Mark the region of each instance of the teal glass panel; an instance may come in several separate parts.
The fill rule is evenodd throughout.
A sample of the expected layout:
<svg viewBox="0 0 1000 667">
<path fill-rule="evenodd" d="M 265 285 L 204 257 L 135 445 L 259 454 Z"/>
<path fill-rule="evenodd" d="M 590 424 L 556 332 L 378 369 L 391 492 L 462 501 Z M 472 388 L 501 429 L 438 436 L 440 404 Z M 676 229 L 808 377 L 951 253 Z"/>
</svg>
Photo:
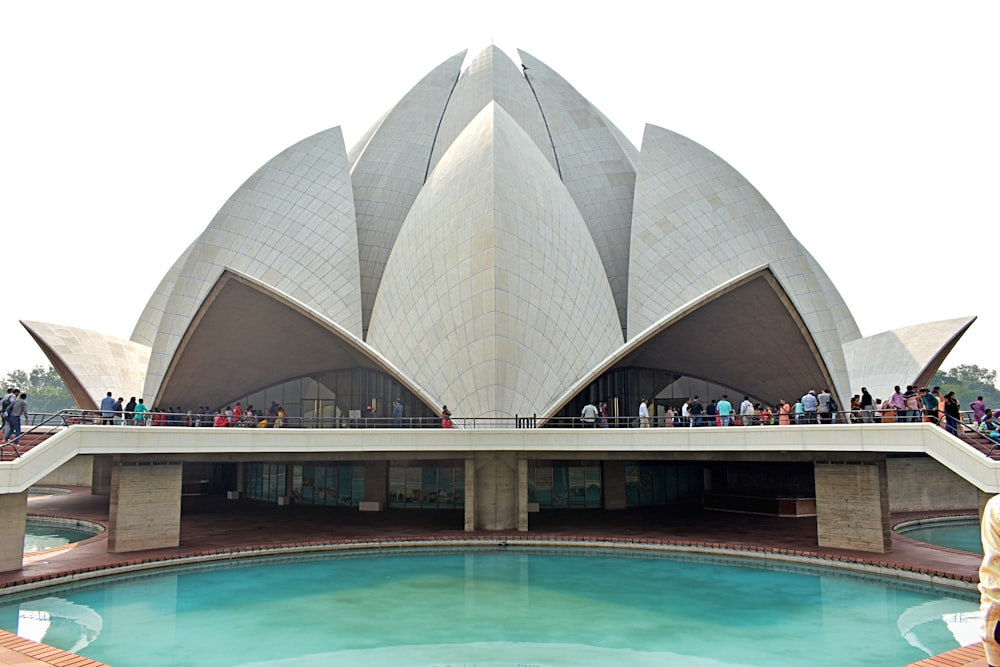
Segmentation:
<svg viewBox="0 0 1000 667">
<path fill-rule="evenodd" d="M 635 464 L 630 464 L 625 466 L 626 502 L 626 507 L 634 507 L 639 506 L 639 466 Z"/>
<path fill-rule="evenodd" d="M 301 494 L 303 504 L 314 504 L 314 466 L 310 465 L 302 465 L 302 489 Z"/>
<path fill-rule="evenodd" d="M 585 471 L 585 507 L 590 508 L 600 508 L 602 500 L 601 471 L 600 466 L 588 466 Z"/>
<path fill-rule="evenodd" d="M 408 467 L 406 470 L 406 503 L 409 505 L 419 505 L 422 500 L 422 469 L 418 467 Z"/>
<path fill-rule="evenodd" d="M 569 505 L 569 493 L 568 470 L 566 467 L 553 467 L 552 494 L 552 508 L 567 508 Z"/>
<path fill-rule="evenodd" d="M 421 506 L 431 508 L 437 507 L 438 496 L 437 477 L 437 468 L 434 466 L 427 466 L 422 469 L 422 477 L 421 484 L 423 491 L 423 496 L 421 500 Z"/>
<path fill-rule="evenodd" d="M 583 467 L 579 466 L 568 466 L 569 492 L 569 504 L 570 508 L 583 508 L 585 505 L 585 472 Z"/>
<path fill-rule="evenodd" d="M 348 466 L 340 466 L 336 468 L 338 480 L 338 504 L 342 506 L 352 506 L 353 502 L 352 492 L 353 490 L 352 467 Z"/>
<path fill-rule="evenodd" d="M 392 507 L 403 507 L 405 503 L 406 490 L 405 485 L 405 476 L 406 468 L 399 466 L 390 466 L 388 487 L 389 493 L 389 505 Z"/>
</svg>

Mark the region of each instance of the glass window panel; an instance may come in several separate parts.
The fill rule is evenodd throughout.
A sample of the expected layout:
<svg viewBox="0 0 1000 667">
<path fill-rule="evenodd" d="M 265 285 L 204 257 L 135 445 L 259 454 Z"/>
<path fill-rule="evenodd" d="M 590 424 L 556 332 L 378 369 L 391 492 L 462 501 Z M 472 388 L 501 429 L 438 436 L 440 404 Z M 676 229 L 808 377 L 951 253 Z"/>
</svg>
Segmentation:
<svg viewBox="0 0 1000 667">
<path fill-rule="evenodd" d="M 406 494 L 405 483 L 405 468 L 400 466 L 390 466 L 388 487 L 389 493 L 389 505 L 395 507 L 400 507 L 404 506 Z"/>
<path fill-rule="evenodd" d="M 314 504 L 322 505 L 326 503 L 327 487 L 325 469 L 323 466 L 316 466 L 313 468 L 314 488 Z"/>
<path fill-rule="evenodd" d="M 352 468 L 349 466 L 340 466 L 337 468 L 338 478 L 338 504 L 342 506 L 348 506 L 352 505 L 352 491 L 353 487 L 352 480 Z"/>
<path fill-rule="evenodd" d="M 581 508 L 585 506 L 585 479 L 584 468 L 580 466 L 571 466 L 568 468 L 569 482 L 569 506 L 572 508 Z"/>
<path fill-rule="evenodd" d="M 626 507 L 635 507 L 639 506 L 639 466 L 635 464 L 630 464 L 625 466 L 626 500 Z"/>
<path fill-rule="evenodd" d="M 569 506 L 569 496 L 568 471 L 565 466 L 553 467 L 552 494 L 552 508 L 565 508 Z"/>
<path fill-rule="evenodd" d="M 438 494 L 437 481 L 437 467 L 433 465 L 423 466 L 422 481 L 423 496 L 421 505 L 424 507 L 437 507 Z"/>
<path fill-rule="evenodd" d="M 418 504 L 422 502 L 422 490 L 421 486 L 422 480 L 422 469 L 418 467 L 408 467 L 406 470 L 406 502 L 409 504 Z"/>
<path fill-rule="evenodd" d="M 600 466 L 587 466 L 585 473 L 586 484 L 585 487 L 585 506 L 588 508 L 597 508 L 601 507 L 602 491 L 600 473 Z"/>
</svg>

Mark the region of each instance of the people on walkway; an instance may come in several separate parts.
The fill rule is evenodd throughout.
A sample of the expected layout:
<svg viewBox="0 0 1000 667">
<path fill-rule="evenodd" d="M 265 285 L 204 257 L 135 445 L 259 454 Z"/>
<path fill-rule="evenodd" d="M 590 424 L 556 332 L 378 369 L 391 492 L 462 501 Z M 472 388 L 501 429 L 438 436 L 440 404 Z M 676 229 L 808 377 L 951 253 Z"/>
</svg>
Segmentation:
<svg viewBox="0 0 1000 667">
<path fill-rule="evenodd" d="M 581 419 L 585 427 L 596 427 L 597 420 L 599 412 L 597 407 L 593 403 L 592 401 L 588 401 L 581 411 Z"/>
<path fill-rule="evenodd" d="M 29 414 L 26 400 L 28 396 L 26 393 L 19 393 L 7 411 L 7 427 L 5 433 L 5 442 L 11 442 L 17 444 L 22 433 L 21 428 L 22 421 L 28 418 Z"/>
<path fill-rule="evenodd" d="M 731 425 L 732 421 L 733 408 L 727 394 L 723 394 L 722 399 L 717 404 L 717 410 L 720 420 L 720 425 L 724 427 Z"/>
<path fill-rule="evenodd" d="M 866 387 L 862 387 L 860 400 L 862 412 L 862 418 L 865 423 L 872 423 L 874 420 L 874 411 L 875 403 L 871 395 Z"/>
<path fill-rule="evenodd" d="M 704 408 L 699 395 L 695 395 L 689 403 L 689 411 L 691 418 L 691 425 L 694 427 L 699 427 L 704 425 L 704 421 L 703 416 L 704 412 Z"/>
<path fill-rule="evenodd" d="M 740 423 L 745 426 L 753 424 L 754 407 L 748 396 L 745 395 L 743 401 L 741 402 L 739 411 L 740 415 Z"/>
<path fill-rule="evenodd" d="M 824 389 L 816 396 L 817 404 L 818 404 L 817 409 L 820 423 L 825 424 L 832 423 L 832 416 L 833 412 L 832 405 L 832 395 L 828 389 Z"/>
<path fill-rule="evenodd" d="M 100 408 L 101 410 L 101 425 L 112 425 L 115 415 L 115 401 L 112 392 L 108 391 L 105 397 L 102 399 Z"/>
<path fill-rule="evenodd" d="M 982 420 L 986 413 L 986 407 L 982 396 L 978 396 L 976 400 L 970 403 L 970 408 L 973 413 L 974 423 L 977 428 L 979 424 Z"/>
<path fill-rule="evenodd" d="M 953 390 L 944 396 L 945 404 L 944 413 L 945 411 L 946 427 L 948 432 L 954 435 L 958 435 L 958 428 L 961 421 L 961 417 L 960 404 Z"/>
<path fill-rule="evenodd" d="M 646 399 L 645 398 L 641 400 L 638 410 L 639 426 L 642 428 L 646 428 L 650 427 L 650 418 Z"/>
<path fill-rule="evenodd" d="M 403 424 L 403 417 L 404 409 L 401 400 L 398 398 L 393 401 L 391 416 L 394 429 L 395 428 L 402 428 Z"/>
<path fill-rule="evenodd" d="M 609 428 L 609 423 L 607 408 L 607 403 L 602 401 L 598 407 L 598 428 Z"/>
<path fill-rule="evenodd" d="M 138 398 L 134 411 L 134 417 L 133 417 L 135 425 L 141 426 L 145 426 L 149 415 L 149 411 L 147 407 L 144 403 L 144 398 Z"/>
<path fill-rule="evenodd" d="M 448 429 L 452 428 L 452 412 L 449 410 L 447 405 L 443 405 L 441 413 L 441 427 Z"/>
<path fill-rule="evenodd" d="M 817 418 L 818 402 L 815 391 L 811 389 L 801 398 L 802 409 L 803 407 L 804 423 L 809 424 L 813 424 L 817 423 Z"/>
</svg>

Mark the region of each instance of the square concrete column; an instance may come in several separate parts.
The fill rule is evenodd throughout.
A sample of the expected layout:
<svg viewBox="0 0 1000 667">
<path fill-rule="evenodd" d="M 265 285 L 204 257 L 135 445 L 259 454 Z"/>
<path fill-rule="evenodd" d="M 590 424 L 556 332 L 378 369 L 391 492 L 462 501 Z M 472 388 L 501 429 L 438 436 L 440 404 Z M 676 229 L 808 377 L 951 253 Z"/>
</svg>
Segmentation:
<svg viewBox="0 0 1000 667">
<path fill-rule="evenodd" d="M 626 509 L 626 465 L 624 461 L 603 461 L 603 482 L 602 486 L 603 496 L 603 508 L 607 510 L 621 510 Z"/>
<path fill-rule="evenodd" d="M 91 495 L 109 496 L 111 492 L 111 482 L 113 457 L 109 455 L 95 455 L 93 458 L 92 468 L 91 491 Z"/>
<path fill-rule="evenodd" d="M 387 479 L 388 461 L 364 461 L 364 500 L 378 502 L 382 508 L 387 502 L 388 490 L 388 481 Z"/>
<path fill-rule="evenodd" d="M 108 540 L 108 552 L 118 553 L 179 546 L 182 474 L 182 465 L 178 463 L 152 465 L 148 463 L 134 464 L 115 460 L 112 469 Z"/>
<path fill-rule="evenodd" d="M 841 548 L 880 553 L 886 553 L 892 551 L 891 526 L 889 508 L 888 479 L 886 463 L 882 461 L 862 464 L 824 463 L 814 463 L 817 522 L 817 538 L 819 546 Z"/>
<path fill-rule="evenodd" d="M 476 527 L 476 495 L 475 490 L 476 486 L 475 459 L 471 457 L 465 460 L 465 482 L 464 515 L 464 531 L 469 532 L 475 531 Z"/>
<path fill-rule="evenodd" d="M 26 512 L 28 491 L 0 495 L 0 572 L 14 571 L 22 569 L 26 521 Z"/>
<path fill-rule="evenodd" d="M 526 483 L 519 483 L 520 468 L 517 455 L 513 452 L 476 452 L 474 456 L 474 485 L 475 529 L 501 531 L 522 530 L 519 516 L 523 509 L 525 530 L 527 527 L 527 496 Z M 527 470 L 525 465 L 524 472 L 524 481 L 526 482 Z M 468 477 L 466 483 L 467 494 L 470 485 Z M 522 492 L 525 497 L 522 503 L 520 498 Z"/>
</svg>

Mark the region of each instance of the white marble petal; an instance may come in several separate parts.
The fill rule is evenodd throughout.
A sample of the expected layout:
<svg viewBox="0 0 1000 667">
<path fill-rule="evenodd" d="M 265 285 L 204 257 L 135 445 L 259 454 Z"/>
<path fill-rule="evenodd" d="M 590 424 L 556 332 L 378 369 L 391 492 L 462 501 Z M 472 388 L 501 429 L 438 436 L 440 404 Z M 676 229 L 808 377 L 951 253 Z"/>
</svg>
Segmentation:
<svg viewBox="0 0 1000 667">
<path fill-rule="evenodd" d="M 96 409 L 109 390 L 117 397 L 146 397 L 148 401 L 151 397 L 143 393 L 143 381 L 150 354 L 148 346 L 93 331 L 62 325 L 22 320 L 22 325 L 36 341 L 66 384 L 78 406 L 85 409 Z"/>
<path fill-rule="evenodd" d="M 145 387 L 148 393 L 156 395 L 174 352 L 195 313 L 225 267 L 231 268 L 262 282 L 330 317 L 356 336 L 361 336 L 361 302 L 354 200 L 341 128 L 333 128 L 301 141 L 279 154 L 255 173 L 229 199 L 188 252 L 165 305 L 153 346 Z"/>
<path fill-rule="evenodd" d="M 860 335 L 838 291 L 760 193 L 743 176 L 715 154 L 690 139 L 658 127 L 646 125 L 637 180 L 630 256 L 628 332 L 641 331 L 670 311 L 757 265 L 768 265 L 799 312 L 821 352 L 839 394 L 849 391 L 849 382 L 841 345 L 845 329 L 855 338 Z M 747 347 L 752 350 L 753 340 L 746 341 Z"/>
<path fill-rule="evenodd" d="M 412 209 L 387 266 L 369 330 L 369 343 L 392 360 L 409 376 L 451 408 L 469 416 L 508 416 L 529 414 L 543 407 L 622 344 L 622 338 L 613 300 L 597 250 L 576 207 L 549 163 L 514 119 L 493 102 L 474 119 L 444 155 Z"/>
</svg>

